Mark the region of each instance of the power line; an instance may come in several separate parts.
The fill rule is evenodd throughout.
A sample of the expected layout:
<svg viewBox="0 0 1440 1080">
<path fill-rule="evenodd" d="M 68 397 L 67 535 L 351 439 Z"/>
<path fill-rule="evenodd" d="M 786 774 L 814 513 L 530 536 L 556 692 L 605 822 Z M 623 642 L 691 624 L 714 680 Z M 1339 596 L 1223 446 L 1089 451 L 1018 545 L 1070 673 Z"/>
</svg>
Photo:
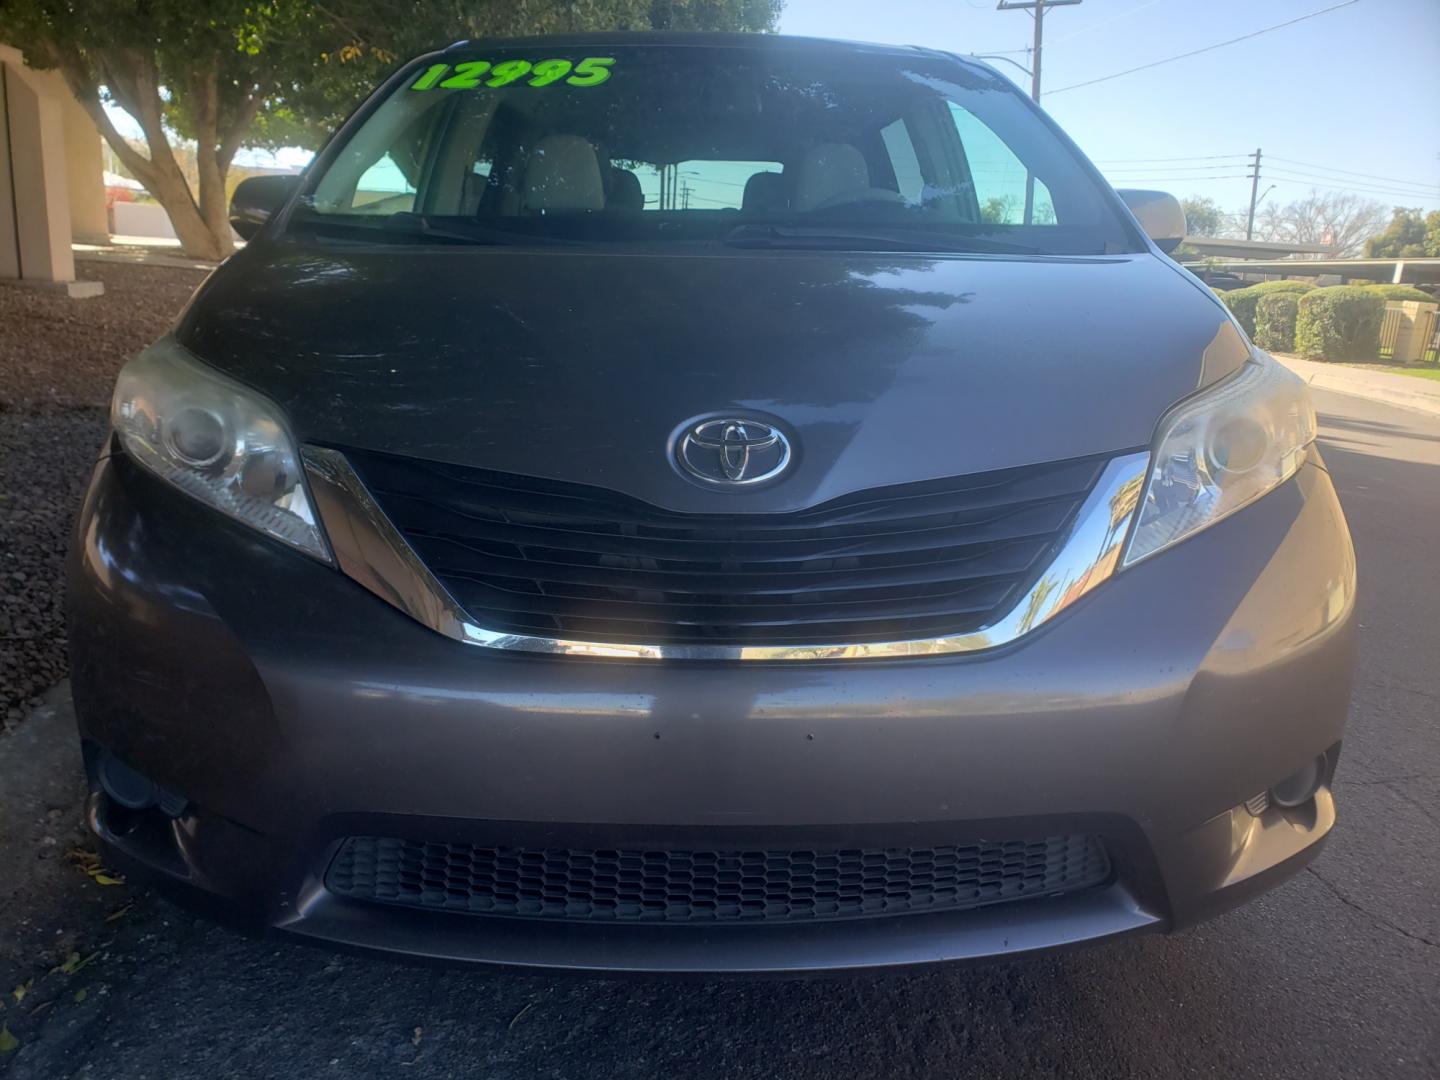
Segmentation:
<svg viewBox="0 0 1440 1080">
<path fill-rule="evenodd" d="M 1410 181 L 1381 175 L 1364 173 L 1279 157 L 1273 157 L 1273 160 L 1324 172 L 1341 174 L 1369 179 L 1378 180 L 1400 185 L 1433 188 L 1440 193 L 1440 184 Z"/>
<path fill-rule="evenodd" d="M 1191 173 L 1202 174 L 1208 172 L 1228 171 L 1242 166 L 1243 160 L 1219 165 L 1199 166 L 1174 165 L 1170 166 L 1140 166 L 1128 167 L 1121 170 L 1127 173 L 1135 174 L 1152 173 Z M 1102 169 L 1106 167 L 1102 164 Z"/>
<path fill-rule="evenodd" d="M 1351 190 L 1369 190 L 1392 194 L 1408 195 L 1417 198 L 1440 199 L 1440 192 L 1409 189 L 1393 185 L 1375 183 L 1367 185 L 1362 182 L 1333 177 L 1292 169 L 1279 169 L 1276 175 L 1286 174 L 1289 179 L 1315 182 L 1342 187 L 1349 185 Z"/>
<path fill-rule="evenodd" d="M 1154 6 L 1162 0 L 1146 0 L 1148 1 L 1121 12 L 1111 17 L 1089 25 L 1056 39 L 1053 44 L 1058 45 L 1084 35 L 1092 31 L 1107 26 L 1138 12 Z"/>
<path fill-rule="evenodd" d="M 1054 94 L 1092 85 L 1195 56 L 1257 37 L 1352 5 L 1360 0 L 1343 0 L 1343 2 L 1225 41 L 1104 76 L 1049 91 Z"/>
<path fill-rule="evenodd" d="M 1094 30 L 1102 28 L 1140 11 L 1158 4 L 1162 0 L 1147 0 L 1147 2 L 1085 27 L 1056 39 L 1052 44 L 1057 45 L 1084 35 Z M 1033 47 L 1003 50 L 1001 49 L 985 50 L 983 55 L 994 56 L 1008 56 L 1033 53 Z M 982 55 L 977 52 L 970 55 Z"/>
<path fill-rule="evenodd" d="M 1271 175 L 1288 183 L 1339 191 L 1382 196 L 1399 200 L 1404 199 L 1436 202 L 1437 196 L 1409 191 L 1349 186 L 1324 179 L 1284 173 L 1277 170 L 1271 170 Z"/>
<path fill-rule="evenodd" d="M 1353 187 L 1289 174 L 1267 167 L 1265 177 L 1288 184 L 1307 186 L 1317 189 L 1381 196 L 1398 200 L 1409 199 L 1427 202 L 1427 197 L 1418 193 L 1379 189 Z M 1106 172 L 1105 177 L 1112 185 L 1131 184 L 1179 184 L 1200 182 L 1205 183 L 1236 180 L 1251 180 L 1251 173 L 1216 175 L 1174 175 L 1156 176 L 1152 175 L 1114 174 Z M 1434 197 L 1429 197 L 1428 201 L 1434 201 Z"/>
<path fill-rule="evenodd" d="M 1131 159 L 1099 159 L 1094 162 L 1097 164 L 1135 164 L 1149 162 L 1167 162 L 1200 161 L 1249 158 L 1249 154 L 1227 154 L 1225 155 L 1211 155 L 1188 157 Z"/>
<path fill-rule="evenodd" d="M 1249 174 L 1232 174 L 1234 175 L 1213 176 L 1156 177 L 1152 176 L 1136 177 L 1106 177 L 1113 184 L 1119 183 L 1174 183 L 1222 181 L 1240 179 L 1249 179 Z"/>
<path fill-rule="evenodd" d="M 1133 167 L 1122 170 L 1127 173 L 1224 171 L 1240 160 L 1254 155 L 1226 154 L 1222 155 L 1198 155 L 1191 157 L 1126 159 L 1095 159 L 1095 164 L 1104 167 L 1124 165 Z M 1288 172 L 1309 175 L 1306 170 L 1317 170 L 1319 174 L 1309 178 L 1336 181 L 1337 177 L 1323 174 L 1338 174 L 1380 181 L 1375 187 L 1418 188 L 1422 193 L 1440 196 L 1440 186 L 1382 175 L 1340 169 L 1271 155 L 1269 160 L 1304 167 L 1287 169 Z M 1216 165 L 1186 164 L 1186 162 L 1222 161 L 1228 164 Z"/>
<path fill-rule="evenodd" d="M 1047 10 L 1061 6 L 1074 6 L 1080 4 L 1083 0 L 998 0 L 997 9 L 1002 11 L 1011 10 L 1027 10 L 1034 20 L 1032 89 L 1032 100 L 1038 102 L 1041 95 L 1041 81 L 1044 17 Z M 1029 218 L 1028 196 L 1026 220 Z"/>
</svg>

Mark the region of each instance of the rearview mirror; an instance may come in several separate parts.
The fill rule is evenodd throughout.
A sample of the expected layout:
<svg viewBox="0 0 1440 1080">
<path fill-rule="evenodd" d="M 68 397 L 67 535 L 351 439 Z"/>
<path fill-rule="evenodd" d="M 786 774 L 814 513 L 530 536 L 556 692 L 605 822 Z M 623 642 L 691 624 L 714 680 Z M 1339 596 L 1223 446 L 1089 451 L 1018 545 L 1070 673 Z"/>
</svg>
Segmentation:
<svg viewBox="0 0 1440 1080">
<path fill-rule="evenodd" d="M 1174 196 L 1162 191 L 1128 189 L 1117 192 L 1135 217 L 1142 229 L 1163 252 L 1170 253 L 1185 240 L 1187 229 L 1186 216 L 1180 203 Z"/>
<path fill-rule="evenodd" d="M 250 177 L 238 183 L 232 196 L 230 206 L 230 223 L 235 232 L 248 241 L 258 234 L 273 215 L 287 201 L 298 186 L 300 177 L 288 175 L 266 175 Z"/>
</svg>

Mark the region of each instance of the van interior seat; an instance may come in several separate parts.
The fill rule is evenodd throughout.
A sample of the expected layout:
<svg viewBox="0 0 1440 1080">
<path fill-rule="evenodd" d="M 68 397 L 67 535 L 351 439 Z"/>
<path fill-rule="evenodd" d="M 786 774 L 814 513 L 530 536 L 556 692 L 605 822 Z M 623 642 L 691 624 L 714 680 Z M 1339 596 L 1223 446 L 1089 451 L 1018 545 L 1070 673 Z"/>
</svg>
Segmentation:
<svg viewBox="0 0 1440 1080">
<path fill-rule="evenodd" d="M 798 164 L 794 196 L 795 209 L 801 211 L 816 209 L 847 193 L 869 190 L 870 184 L 869 170 L 862 153 L 855 146 L 845 143 L 832 142 L 819 144 L 808 149 Z"/>
<path fill-rule="evenodd" d="M 607 208 L 628 211 L 640 211 L 644 209 L 645 198 L 639 178 L 632 170 L 616 167 L 611 170 L 609 197 L 606 202 Z"/>
<path fill-rule="evenodd" d="M 592 144 L 581 136 L 566 134 L 553 134 L 541 138 L 535 145 L 529 157 L 523 186 L 522 209 L 530 214 L 554 211 L 601 210 L 605 205 L 605 194 L 598 154 Z"/>
<path fill-rule="evenodd" d="M 788 181 L 782 174 L 768 171 L 753 173 L 745 182 L 741 208 L 743 213 L 761 215 L 782 212 L 788 208 L 789 202 Z"/>
</svg>

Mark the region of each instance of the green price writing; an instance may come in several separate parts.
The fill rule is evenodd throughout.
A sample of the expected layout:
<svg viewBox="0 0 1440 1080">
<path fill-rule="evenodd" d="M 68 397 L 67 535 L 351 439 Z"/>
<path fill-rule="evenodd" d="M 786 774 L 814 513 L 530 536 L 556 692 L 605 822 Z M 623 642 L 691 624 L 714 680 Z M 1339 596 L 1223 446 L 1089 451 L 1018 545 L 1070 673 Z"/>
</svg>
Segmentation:
<svg viewBox="0 0 1440 1080">
<path fill-rule="evenodd" d="M 615 61 L 614 57 L 587 57 L 577 62 L 559 58 L 534 61 L 515 59 L 493 64 L 487 61 L 468 61 L 455 64 L 439 63 L 431 65 L 410 84 L 410 90 L 498 88 L 513 84 L 541 87 L 562 81 L 575 87 L 593 87 L 608 81 Z"/>
</svg>

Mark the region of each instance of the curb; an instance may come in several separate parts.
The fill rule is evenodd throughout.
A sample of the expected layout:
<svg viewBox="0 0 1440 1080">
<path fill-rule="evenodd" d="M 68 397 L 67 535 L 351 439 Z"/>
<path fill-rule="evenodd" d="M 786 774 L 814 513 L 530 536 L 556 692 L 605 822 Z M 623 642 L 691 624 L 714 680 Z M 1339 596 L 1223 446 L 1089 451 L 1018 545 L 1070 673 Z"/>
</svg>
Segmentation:
<svg viewBox="0 0 1440 1080">
<path fill-rule="evenodd" d="M 1359 397 L 1434 416 L 1440 417 L 1440 382 L 1432 390 L 1428 384 L 1408 376 L 1377 372 L 1373 373 L 1300 360 L 1284 356 L 1274 358 L 1313 387 Z M 1402 384 L 1410 380 L 1421 384 L 1413 389 Z"/>
</svg>

